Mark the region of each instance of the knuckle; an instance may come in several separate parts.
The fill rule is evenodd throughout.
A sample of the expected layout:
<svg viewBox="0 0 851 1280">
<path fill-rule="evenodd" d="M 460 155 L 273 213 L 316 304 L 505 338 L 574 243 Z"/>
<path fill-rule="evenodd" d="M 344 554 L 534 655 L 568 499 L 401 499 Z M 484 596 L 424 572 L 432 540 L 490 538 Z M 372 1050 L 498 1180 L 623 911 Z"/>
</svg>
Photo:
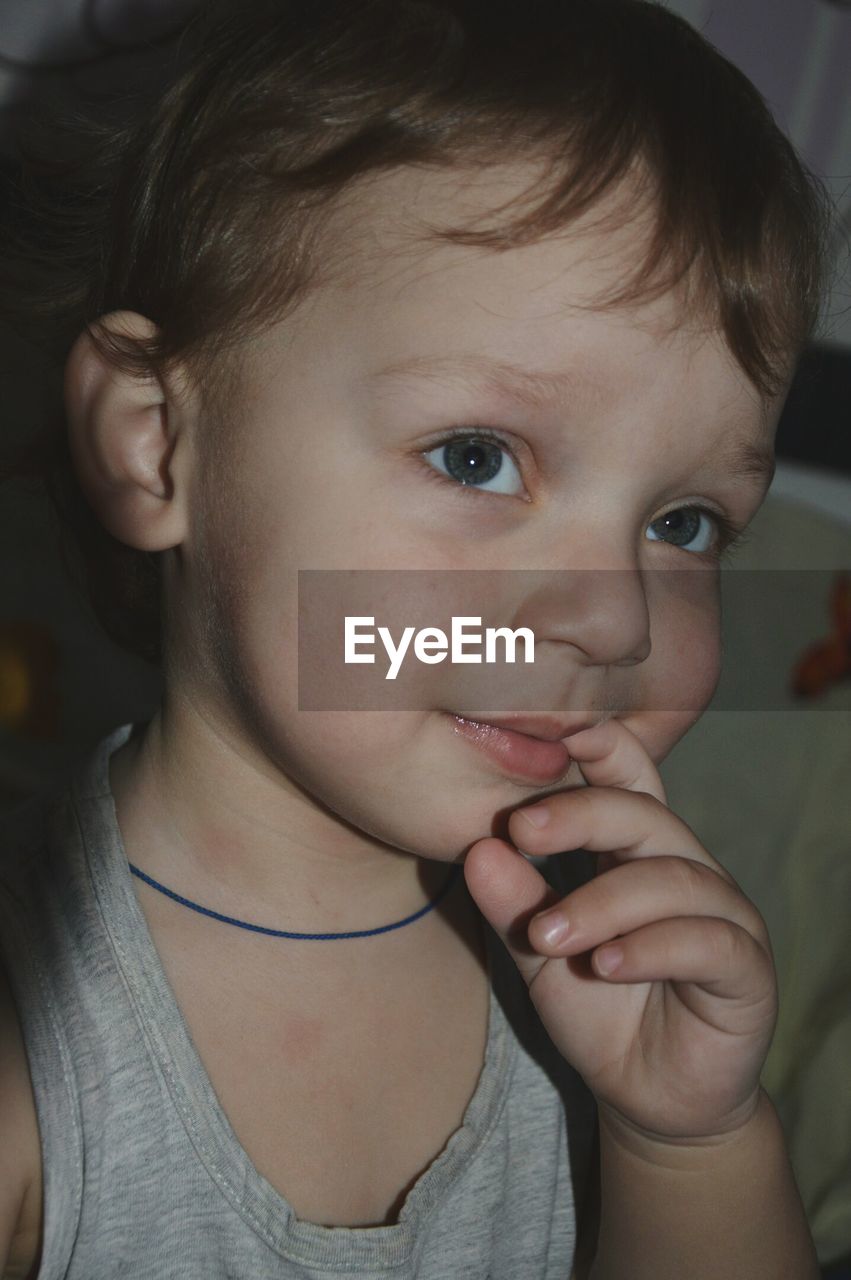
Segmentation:
<svg viewBox="0 0 851 1280">
<path fill-rule="evenodd" d="M 759 942 L 768 941 L 768 930 L 765 920 L 760 911 L 746 896 L 742 894 L 743 918 L 743 927 Z"/>
<path fill-rule="evenodd" d="M 723 969 L 730 968 L 741 961 L 745 940 L 744 931 L 731 921 L 718 919 L 713 922 L 713 927 L 710 935 L 714 961 Z"/>
<path fill-rule="evenodd" d="M 682 900 L 684 907 L 683 914 L 699 914 L 689 909 L 698 906 L 706 887 L 703 867 L 690 858 L 673 856 L 667 859 L 667 873 L 678 899 Z"/>
<path fill-rule="evenodd" d="M 599 797 L 604 789 L 599 787 L 585 786 L 561 793 L 559 798 L 579 809 L 593 810 L 599 802 Z"/>
<path fill-rule="evenodd" d="M 577 921 L 580 910 L 587 919 L 609 915 L 616 910 L 622 899 L 623 889 L 611 876 L 598 876 L 573 892 L 571 896 L 571 912 L 573 919 Z"/>
<path fill-rule="evenodd" d="M 772 959 L 773 965 L 773 955 L 771 941 L 767 923 L 758 908 L 748 900 L 749 914 L 749 922 L 747 926 L 749 932 L 760 946 Z"/>
<path fill-rule="evenodd" d="M 636 821 L 636 836 L 634 842 L 635 847 L 654 839 L 670 820 L 671 812 L 656 796 L 646 791 L 624 791 L 620 793 L 625 798 L 624 803 L 632 805 L 640 805 L 641 815 Z"/>
<path fill-rule="evenodd" d="M 535 848 L 540 844 L 545 843 L 547 838 L 547 828 L 539 827 L 532 823 L 524 812 L 524 808 L 534 806 L 530 805 L 516 808 L 508 816 L 508 830 L 510 838 L 522 848 Z"/>
<path fill-rule="evenodd" d="M 646 809 L 654 814 L 661 813 L 669 815 L 671 810 L 651 792 L 639 790 L 628 793 L 633 797 Z"/>
</svg>

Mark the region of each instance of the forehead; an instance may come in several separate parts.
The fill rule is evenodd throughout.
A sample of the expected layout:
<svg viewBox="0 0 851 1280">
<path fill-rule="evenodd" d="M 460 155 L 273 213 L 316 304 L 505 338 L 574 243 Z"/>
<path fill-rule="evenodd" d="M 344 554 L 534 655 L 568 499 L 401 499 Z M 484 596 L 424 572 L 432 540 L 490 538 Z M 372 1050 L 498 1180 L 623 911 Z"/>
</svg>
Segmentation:
<svg viewBox="0 0 851 1280">
<path fill-rule="evenodd" d="M 304 359 L 319 345 L 339 373 L 347 364 L 352 378 L 375 379 L 374 387 L 389 389 L 404 378 L 473 380 L 509 387 L 530 405 L 558 402 L 560 396 L 598 400 L 609 396 L 686 394 L 716 405 L 723 416 L 745 419 L 767 439 L 772 431 L 775 405 L 763 401 L 739 367 L 688 281 L 676 289 L 611 307 L 602 304 L 641 263 L 654 214 L 635 182 L 621 185 L 563 231 L 504 250 L 446 242 L 438 233 L 445 228 L 500 225 L 523 208 L 524 197 L 540 199 L 541 165 L 517 162 L 484 167 L 404 168 L 368 178 L 349 191 L 323 222 L 317 256 L 320 267 L 310 291 L 295 312 L 263 339 L 264 360 L 271 354 L 267 343 Z M 510 377 L 489 377 L 500 369 Z"/>
<path fill-rule="evenodd" d="M 322 247 L 325 267 L 318 280 L 332 287 L 366 292 L 372 290 L 414 297 L 444 294 L 448 303 L 457 302 L 462 291 L 474 285 L 478 294 L 513 300 L 516 316 L 535 316 L 543 290 L 545 305 L 576 311 L 597 308 L 605 293 L 624 283 L 625 262 L 631 272 L 639 265 L 652 228 L 654 211 L 636 181 L 625 183 L 557 233 L 505 247 L 454 243 L 446 233 L 460 230 L 501 229 L 540 199 L 547 174 L 538 163 L 513 163 L 443 168 L 405 167 L 360 181 L 331 213 L 323 232 Z M 671 314 L 671 298 L 663 308 L 630 307 L 634 323 L 648 325 Z M 686 318 L 686 309 L 679 308 L 678 325 Z"/>
</svg>

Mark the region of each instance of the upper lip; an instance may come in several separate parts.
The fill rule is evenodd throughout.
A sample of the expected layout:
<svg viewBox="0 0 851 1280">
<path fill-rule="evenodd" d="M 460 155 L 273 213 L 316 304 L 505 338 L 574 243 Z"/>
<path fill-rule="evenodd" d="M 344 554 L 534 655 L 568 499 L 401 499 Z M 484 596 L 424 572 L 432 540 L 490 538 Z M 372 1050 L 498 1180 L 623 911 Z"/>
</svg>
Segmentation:
<svg viewBox="0 0 851 1280">
<path fill-rule="evenodd" d="M 546 741 L 557 741 L 594 726 L 600 722 L 600 718 L 588 717 L 564 720 L 549 716 L 534 716 L 510 715 L 499 718 L 480 719 L 472 717 L 459 717 L 476 723 L 516 731 Z"/>
</svg>

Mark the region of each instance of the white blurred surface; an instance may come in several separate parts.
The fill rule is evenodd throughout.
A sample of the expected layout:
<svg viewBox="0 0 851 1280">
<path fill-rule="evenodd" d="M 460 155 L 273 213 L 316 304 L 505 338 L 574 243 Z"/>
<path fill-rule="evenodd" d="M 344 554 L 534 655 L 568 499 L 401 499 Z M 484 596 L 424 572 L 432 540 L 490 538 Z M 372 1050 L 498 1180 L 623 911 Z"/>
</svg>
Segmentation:
<svg viewBox="0 0 851 1280">
<path fill-rule="evenodd" d="M 776 473 L 769 492 L 771 497 L 789 500 L 851 526 L 851 477 L 832 471 L 800 463 L 778 462 Z"/>
</svg>

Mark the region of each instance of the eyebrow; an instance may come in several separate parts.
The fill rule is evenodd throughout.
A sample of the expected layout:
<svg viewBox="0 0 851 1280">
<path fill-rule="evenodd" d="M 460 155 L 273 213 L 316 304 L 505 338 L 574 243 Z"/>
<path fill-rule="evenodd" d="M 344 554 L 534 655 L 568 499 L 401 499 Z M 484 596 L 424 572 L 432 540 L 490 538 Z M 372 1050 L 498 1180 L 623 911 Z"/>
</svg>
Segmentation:
<svg viewBox="0 0 851 1280">
<path fill-rule="evenodd" d="M 466 385 L 473 381 L 489 390 L 509 396 L 521 405 L 534 410 L 551 408 L 576 388 L 576 379 L 568 372 L 530 371 L 512 362 L 484 357 L 473 353 L 459 353 L 454 355 L 439 357 L 416 356 L 396 361 L 368 375 L 370 381 L 389 382 L 411 377 L 433 380 L 454 379 Z M 772 446 L 734 438 L 716 457 L 717 466 L 734 479 L 744 480 L 768 489 L 775 475 L 776 463 Z"/>
<path fill-rule="evenodd" d="M 548 408 L 574 388 L 575 380 L 566 372 L 532 372 L 511 362 L 483 357 L 473 353 L 460 353 L 452 356 L 438 357 L 416 356 L 395 362 L 369 375 L 372 380 L 394 380 L 406 377 L 435 378 L 454 378 L 464 383 L 476 378 L 488 388 L 506 393 L 521 404 L 534 409 Z"/>
<path fill-rule="evenodd" d="M 756 445 L 744 440 L 735 440 L 720 457 L 720 464 L 726 473 L 735 478 L 757 483 L 767 491 L 772 483 L 776 470 L 776 461 L 773 449 L 769 446 Z"/>
</svg>

